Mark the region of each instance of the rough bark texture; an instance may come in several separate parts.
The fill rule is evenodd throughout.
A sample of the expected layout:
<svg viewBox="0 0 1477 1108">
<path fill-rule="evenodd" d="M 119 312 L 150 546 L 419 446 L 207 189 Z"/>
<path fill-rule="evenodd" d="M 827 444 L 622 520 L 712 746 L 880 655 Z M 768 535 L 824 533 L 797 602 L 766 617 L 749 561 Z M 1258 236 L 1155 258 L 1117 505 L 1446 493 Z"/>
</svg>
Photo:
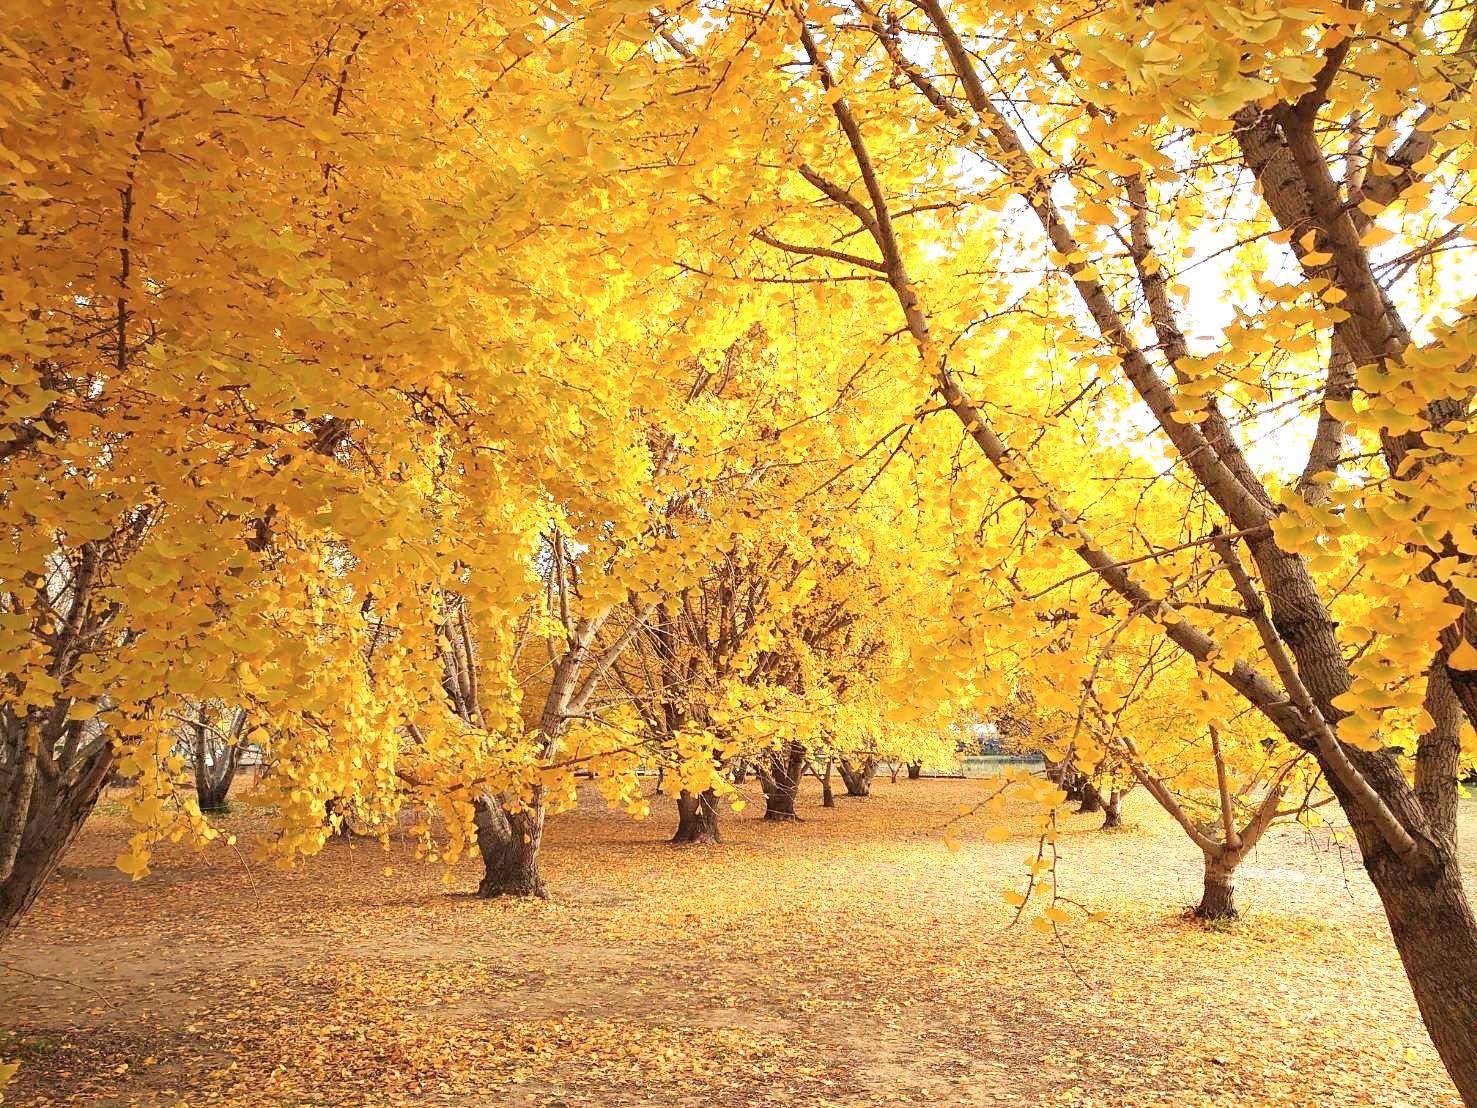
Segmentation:
<svg viewBox="0 0 1477 1108">
<path fill-rule="evenodd" d="M 869 756 L 857 767 L 853 767 L 847 759 L 840 759 L 839 770 L 845 786 L 847 797 L 866 797 L 870 795 L 870 791 L 877 769 L 877 760 Z"/>
<path fill-rule="evenodd" d="M 827 759 L 822 781 L 822 807 L 832 808 L 836 805 L 831 781 L 833 764 L 833 759 Z"/>
<path fill-rule="evenodd" d="M 1457 790 L 1451 786 L 1459 774 L 1461 754 L 1461 728 L 1465 717 L 1443 666 L 1433 664 L 1423 705 L 1432 719 L 1432 726 L 1419 737 L 1415 763 L 1415 787 L 1421 806 L 1430 818 L 1433 828 L 1457 845 Z"/>
<path fill-rule="evenodd" d="M 1102 829 L 1116 829 L 1122 827 L 1121 809 L 1122 791 L 1114 788 L 1105 800 L 1103 806 L 1104 819 Z"/>
<path fill-rule="evenodd" d="M 1384 854 L 1365 864 L 1384 905 L 1396 944 L 1429 1035 L 1466 1105 L 1477 1105 L 1477 994 L 1477 925 L 1462 888 L 1460 874 L 1453 856 L 1434 873 L 1418 877 L 1395 858 Z"/>
<path fill-rule="evenodd" d="M 679 822 L 677 829 L 671 841 L 675 844 L 721 843 L 718 819 L 718 798 L 716 792 L 710 789 L 696 795 L 683 789 L 677 800 Z"/>
<path fill-rule="evenodd" d="M 116 760 L 105 744 L 86 761 L 77 765 L 66 780 L 54 782 L 44 773 L 30 777 L 26 797 L 5 796 L 7 829 L 14 822 L 15 843 L 5 852 L 12 855 L 0 875 L 0 945 L 5 940 L 36 899 L 93 810 Z"/>
<path fill-rule="evenodd" d="M 1203 890 L 1201 899 L 1195 910 L 1195 916 L 1203 920 L 1214 921 L 1231 919 L 1237 915 L 1234 899 L 1235 862 L 1217 854 L 1206 853 L 1205 857 Z"/>
<path fill-rule="evenodd" d="M 791 742 L 780 751 L 770 755 L 766 764 L 759 768 L 761 785 L 766 799 L 765 820 L 796 820 L 795 802 L 805 762 L 805 750 L 799 743 Z"/>
<path fill-rule="evenodd" d="M 909 780 L 918 780 L 921 776 L 922 766 L 921 762 L 908 763 L 907 770 L 907 776 Z"/>
<path fill-rule="evenodd" d="M 484 796 L 476 803 L 475 818 L 477 842 L 484 866 L 484 875 L 479 885 L 478 895 L 482 897 L 513 896 L 547 896 L 547 890 L 538 870 L 538 854 L 544 822 L 543 796 L 537 795 L 531 806 L 515 812 L 507 812 L 497 798 Z"/>
</svg>

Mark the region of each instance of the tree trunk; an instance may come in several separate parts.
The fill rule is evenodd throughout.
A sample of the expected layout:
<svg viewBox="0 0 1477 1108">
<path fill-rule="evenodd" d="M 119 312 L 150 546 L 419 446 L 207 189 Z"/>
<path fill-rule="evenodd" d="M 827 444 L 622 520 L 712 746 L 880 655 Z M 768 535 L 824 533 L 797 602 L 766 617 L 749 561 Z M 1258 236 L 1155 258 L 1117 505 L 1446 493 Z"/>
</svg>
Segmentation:
<svg viewBox="0 0 1477 1108">
<path fill-rule="evenodd" d="M 350 822 L 344 797 L 333 797 L 325 802 L 324 819 L 332 830 L 333 835 L 343 838 L 350 838 L 355 835 Z"/>
<path fill-rule="evenodd" d="M 1382 900 L 1397 947 L 1429 1035 L 1448 1072 L 1467 1105 L 1477 1105 L 1477 964 L 1477 922 L 1465 897 L 1453 852 L 1435 872 L 1420 877 L 1391 854 L 1381 853 L 1365 866 Z"/>
<path fill-rule="evenodd" d="M 75 766 L 68 782 L 57 787 L 42 773 L 31 779 L 23 817 L 14 829 L 17 837 L 13 855 L 0 878 L 0 945 L 7 938 L 35 900 L 78 835 L 95 806 L 110 774 L 116 757 L 106 743 L 86 763 Z M 11 812 L 18 812 L 22 799 L 13 796 L 6 801 L 17 806 Z"/>
<path fill-rule="evenodd" d="M 198 804 L 202 812 L 222 812 L 228 809 L 226 800 L 239 764 L 241 753 L 240 747 L 229 747 L 221 752 L 220 759 L 214 766 L 207 766 L 202 762 L 197 762 L 195 780 Z"/>
<path fill-rule="evenodd" d="M 234 775 L 233 771 L 224 774 L 218 779 L 211 781 L 204 781 L 197 778 L 196 786 L 198 805 L 202 813 L 223 812 L 228 811 L 227 797 Z"/>
<path fill-rule="evenodd" d="M 760 768 L 760 778 L 766 801 L 765 820 L 796 820 L 795 803 L 805 762 L 805 752 L 803 746 L 797 742 L 790 742 L 780 751 L 769 755 L 767 768 Z"/>
<path fill-rule="evenodd" d="M 1084 781 L 1081 790 L 1081 802 L 1076 811 L 1080 813 L 1097 813 L 1103 810 L 1102 798 L 1100 792 L 1091 781 Z"/>
<path fill-rule="evenodd" d="M 1064 803 L 1079 803 L 1083 801 L 1086 778 L 1070 763 L 1070 756 L 1068 761 L 1063 763 L 1061 777 L 1059 783 L 1065 794 Z"/>
<path fill-rule="evenodd" d="M 1111 790 L 1103 806 L 1104 818 L 1102 829 L 1116 829 L 1122 827 L 1121 810 L 1122 791 L 1116 788 Z"/>
<path fill-rule="evenodd" d="M 240 741 L 246 719 L 244 710 L 237 709 L 228 734 L 220 741 L 212 741 L 207 702 L 201 701 L 198 708 L 198 719 L 191 724 L 194 731 L 194 774 L 198 805 L 202 812 L 218 812 L 227 810 L 226 799 L 245 747 Z"/>
<path fill-rule="evenodd" d="M 922 762 L 913 762 L 908 764 L 907 769 L 907 778 L 910 780 L 918 780 L 921 776 Z"/>
<path fill-rule="evenodd" d="M 877 763 L 875 758 L 867 757 L 859 768 L 853 767 L 845 757 L 839 761 L 839 770 L 846 789 L 846 795 L 852 797 L 869 797 L 872 783 L 876 773 Z"/>
<path fill-rule="evenodd" d="M 746 782 L 749 766 L 746 758 L 739 758 L 734 764 L 732 774 L 733 783 L 740 786 Z"/>
<path fill-rule="evenodd" d="M 531 806 L 514 812 L 506 811 L 498 798 L 484 795 L 476 803 L 474 816 L 478 846 L 484 865 L 484 875 L 479 885 L 478 895 L 482 897 L 513 896 L 547 897 L 547 890 L 538 870 L 538 854 L 543 828 L 545 811 L 541 789 L 536 789 Z"/>
<path fill-rule="evenodd" d="M 683 789 L 677 800 L 679 823 L 671 842 L 675 844 L 710 843 L 721 843 L 718 821 L 718 797 L 714 790 L 710 789 L 696 795 Z"/>
<path fill-rule="evenodd" d="M 1194 912 L 1197 918 L 1210 921 L 1224 920 L 1236 918 L 1237 912 L 1234 901 L 1234 879 L 1237 860 L 1222 853 L 1205 852 L 1204 879 L 1202 897 Z"/>
<path fill-rule="evenodd" d="M 832 808 L 836 806 L 831 782 L 833 759 L 827 758 L 824 774 L 822 778 L 822 806 L 826 808 Z"/>
</svg>

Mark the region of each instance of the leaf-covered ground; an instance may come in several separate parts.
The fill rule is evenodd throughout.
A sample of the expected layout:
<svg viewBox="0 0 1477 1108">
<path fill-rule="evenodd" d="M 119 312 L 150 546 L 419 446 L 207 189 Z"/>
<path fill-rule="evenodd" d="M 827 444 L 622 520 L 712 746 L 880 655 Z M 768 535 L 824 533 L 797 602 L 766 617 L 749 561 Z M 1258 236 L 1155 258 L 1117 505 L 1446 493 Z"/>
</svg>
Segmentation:
<svg viewBox="0 0 1477 1108">
<path fill-rule="evenodd" d="M 1127 831 L 1099 832 L 1099 816 L 1074 816 L 1061 839 L 1064 891 L 1109 915 L 1105 923 L 1071 923 L 1059 940 L 1011 922 L 999 891 L 1019 878 L 1029 848 L 1025 810 L 1015 813 L 1016 838 L 996 845 L 972 836 L 956 854 L 944 849 L 940 829 L 979 782 L 881 780 L 874 797 L 823 810 L 808 792 L 800 824 L 763 824 L 757 798 L 740 817 L 726 811 L 722 847 L 675 848 L 665 843 L 673 814 L 662 799 L 644 824 L 587 804 L 551 822 L 545 862 L 552 902 L 484 902 L 461 894 L 475 886 L 475 865 L 464 863 L 450 887 L 404 843 L 334 842 L 323 856 L 288 873 L 248 863 L 238 850 L 173 848 L 158 858 L 154 875 L 135 886 L 109 866 L 128 831 L 115 805 L 105 805 L 0 961 L 0 1057 L 23 1060 L 6 1103 L 635 1105 L 801 1105 L 895 1103 L 970 1105 L 1457 1105 L 1421 1026 L 1381 915 L 1356 859 L 1319 832 L 1276 830 L 1244 868 L 1239 887 L 1247 919 L 1213 933 L 1180 918 L 1198 892 L 1198 854 L 1138 793 L 1126 802 Z M 227 820 L 244 842 L 263 814 L 245 803 Z M 1467 809 L 1463 841 L 1477 835 L 1477 812 Z"/>
</svg>

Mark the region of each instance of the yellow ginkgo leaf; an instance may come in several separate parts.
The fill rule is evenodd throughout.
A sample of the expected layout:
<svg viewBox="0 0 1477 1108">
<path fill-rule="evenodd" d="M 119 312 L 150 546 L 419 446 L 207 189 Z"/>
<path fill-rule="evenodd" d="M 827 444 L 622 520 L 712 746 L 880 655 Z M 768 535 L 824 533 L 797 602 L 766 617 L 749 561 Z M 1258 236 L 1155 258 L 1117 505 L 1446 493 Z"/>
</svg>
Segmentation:
<svg viewBox="0 0 1477 1108">
<path fill-rule="evenodd" d="M 1477 671 L 1477 649 L 1471 642 L 1464 640 L 1448 655 L 1448 665 L 1452 668 L 1465 671 Z"/>
</svg>

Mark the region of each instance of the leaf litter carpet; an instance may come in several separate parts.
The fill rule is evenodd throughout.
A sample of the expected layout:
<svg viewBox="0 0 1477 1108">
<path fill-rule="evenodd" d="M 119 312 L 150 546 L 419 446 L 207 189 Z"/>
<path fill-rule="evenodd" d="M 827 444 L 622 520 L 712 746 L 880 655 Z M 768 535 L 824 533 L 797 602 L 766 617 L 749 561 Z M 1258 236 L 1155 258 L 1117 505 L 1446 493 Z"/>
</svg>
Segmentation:
<svg viewBox="0 0 1477 1108">
<path fill-rule="evenodd" d="M 0 953 L 0 1058 L 21 1061 L 8 1104 L 603 1105 L 1458 1105 L 1413 1004 L 1380 909 L 1356 856 L 1325 829 L 1275 829 L 1244 867 L 1237 886 L 1244 919 L 1214 932 L 1181 918 L 1199 894 L 1199 852 L 1139 792 L 1126 801 L 1124 831 L 1098 831 L 1101 816 L 1071 815 L 1060 837 L 1062 891 L 1107 918 L 1072 922 L 1052 936 L 1012 922 L 1000 892 L 1019 884 L 1035 845 L 1026 808 L 1010 809 L 1011 840 L 990 844 L 973 828 L 957 853 L 944 848 L 941 828 L 963 803 L 983 796 L 979 781 L 879 779 L 871 799 L 841 799 L 828 811 L 808 781 L 799 823 L 765 824 L 757 794 L 740 816 L 724 809 L 722 846 L 669 846 L 674 804 L 658 798 L 644 823 L 604 810 L 595 794 L 550 822 L 543 861 L 552 901 L 478 901 L 474 861 L 453 869 L 416 861 L 410 839 L 339 841 L 289 872 L 251 861 L 245 849 L 167 847 L 137 885 L 110 867 L 129 830 L 116 800 L 105 802 L 28 919 Z M 244 848 L 267 820 L 246 789 L 225 822 Z M 1463 811 L 1463 843 L 1477 835 L 1477 807 Z"/>
</svg>

